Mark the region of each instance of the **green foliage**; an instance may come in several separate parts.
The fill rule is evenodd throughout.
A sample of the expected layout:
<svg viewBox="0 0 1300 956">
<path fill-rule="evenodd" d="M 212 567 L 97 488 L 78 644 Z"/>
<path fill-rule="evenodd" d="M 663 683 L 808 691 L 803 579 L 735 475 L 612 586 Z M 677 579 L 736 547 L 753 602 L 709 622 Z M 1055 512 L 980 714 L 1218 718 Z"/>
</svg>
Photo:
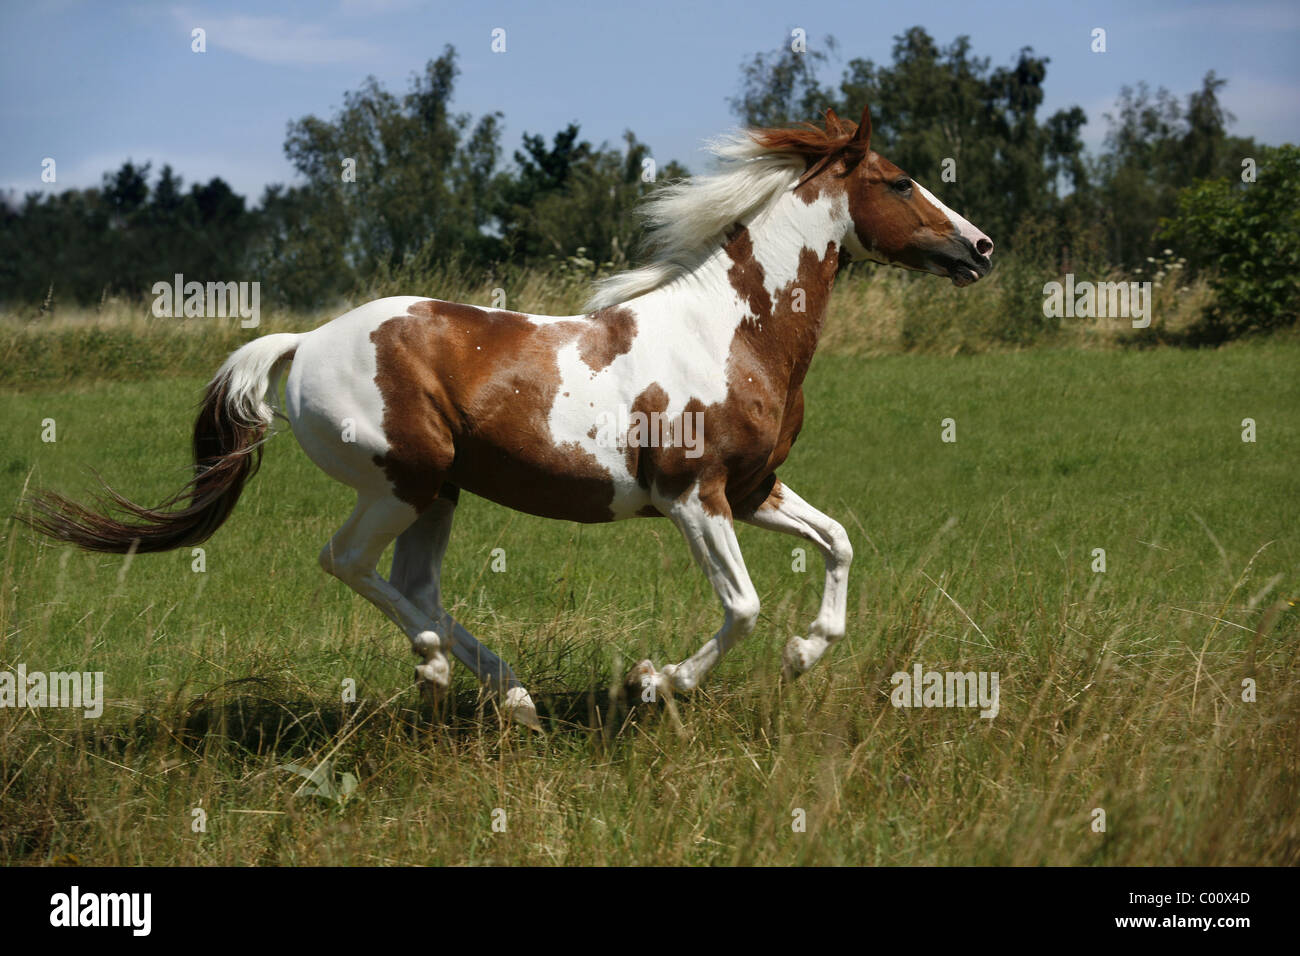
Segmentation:
<svg viewBox="0 0 1300 956">
<path fill-rule="evenodd" d="M 1275 148 L 1263 148 L 1258 152 L 1256 182 L 1245 182 L 1239 177 L 1201 181 L 1178 195 L 1177 216 L 1164 222 L 1161 235 L 1179 247 L 1192 269 L 1207 271 L 1216 296 L 1196 334 L 1200 340 L 1211 342 L 1291 325 L 1300 313 L 1300 148 L 1289 144 Z"/>
<path fill-rule="evenodd" d="M 128 160 L 115 172 L 105 174 L 100 189 L 68 190 L 45 198 L 32 192 L 18 206 L 0 202 L 0 300 L 40 302 L 52 291 L 56 302 L 91 303 L 116 294 L 144 296 L 156 281 L 170 281 L 175 273 L 245 279 L 250 264 L 245 254 L 247 238 L 258 218 L 221 178 L 183 190 L 181 178 L 167 165 L 151 188 L 149 163 L 138 165 Z"/>
<path fill-rule="evenodd" d="M 572 124 L 556 134 L 549 150 L 541 136 L 524 135 L 524 150 L 515 154 L 517 174 L 500 177 L 498 215 L 504 243 L 510 258 L 522 257 L 525 261 L 578 256 L 619 268 L 627 264 L 627 252 L 641 236 L 635 208 L 650 188 L 650 181 L 643 174 L 651 151 L 629 130 L 624 133 L 625 151 L 595 148 L 588 142 L 578 140 L 579 126 Z M 654 180 L 683 175 L 685 170 L 673 162 L 663 171 L 656 170 Z"/>
<path fill-rule="evenodd" d="M 379 267 L 399 264 L 430 242 L 438 242 L 448 254 L 475 247 L 488 220 L 489 188 L 499 153 L 499 114 L 488 114 L 477 121 L 449 109 L 457 73 L 454 50 L 449 47 L 413 79 L 410 90 L 402 97 L 387 91 L 371 76 L 360 89 L 345 94 L 343 108 L 329 121 L 311 115 L 290 123 L 284 151 L 307 185 L 267 196 L 261 262 L 279 299 L 297 305 L 311 305 L 351 291 Z"/>
<path fill-rule="evenodd" d="M 282 764 L 276 768 L 303 777 L 303 783 L 293 792 L 296 797 L 318 797 L 341 811 L 356 794 L 358 780 L 355 774 L 345 771 L 336 773 L 332 760 L 324 759 L 312 769 L 293 763 Z"/>
<path fill-rule="evenodd" d="M 486 273 L 503 267 L 554 261 L 590 261 L 594 267 L 623 267 L 642 232 L 633 210 L 655 180 L 684 176 L 686 169 L 671 161 L 649 175 L 650 148 L 628 130 L 621 150 L 580 140 L 577 123 L 557 132 L 549 149 L 542 135 L 525 135 L 513 168 L 500 169 L 502 114 L 492 112 L 476 119 L 450 108 L 458 72 L 455 51 L 449 46 L 398 96 L 371 78 L 345 96 L 342 108 L 329 118 L 306 116 L 289 123 L 284 150 L 302 180 L 294 185 L 270 185 L 253 211 L 218 178 L 185 194 L 169 167 L 151 188 L 148 166 L 127 162 L 97 190 L 69 191 L 44 199 L 33 194 L 21 205 L 0 202 L 0 301 L 87 304 L 108 296 L 145 297 L 154 282 L 182 273 L 200 280 L 258 279 L 263 283 L 263 303 L 305 309 L 332 306 L 400 275 L 420 274 L 450 262 Z"/>
<path fill-rule="evenodd" d="M 1181 192 L 1199 179 L 1236 175 L 1242 156 L 1255 155 L 1258 148 L 1251 140 L 1229 136 L 1225 130 L 1234 117 L 1220 106 L 1217 94 L 1228 82 L 1211 71 L 1204 78 L 1201 90 L 1188 95 L 1185 106 L 1164 87 L 1152 93 L 1146 84 L 1122 88 L 1115 113 L 1105 114 L 1109 124 L 1105 151 L 1093 165 L 1094 193 L 1091 198 L 1096 217 L 1108 229 L 1111 258 L 1117 265 L 1136 266 L 1159 250 L 1159 221 L 1175 213 Z"/>
<path fill-rule="evenodd" d="M 741 66 L 741 89 L 739 95 L 728 99 L 732 110 L 747 127 L 780 127 L 816 118 L 828 105 L 828 93 L 821 86 L 816 75 L 816 68 L 828 60 L 827 52 L 816 47 L 797 53 L 792 46 L 785 46 L 771 52 L 756 54 Z M 822 42 L 833 53 L 837 45 L 833 37 L 829 36 Z"/>
</svg>

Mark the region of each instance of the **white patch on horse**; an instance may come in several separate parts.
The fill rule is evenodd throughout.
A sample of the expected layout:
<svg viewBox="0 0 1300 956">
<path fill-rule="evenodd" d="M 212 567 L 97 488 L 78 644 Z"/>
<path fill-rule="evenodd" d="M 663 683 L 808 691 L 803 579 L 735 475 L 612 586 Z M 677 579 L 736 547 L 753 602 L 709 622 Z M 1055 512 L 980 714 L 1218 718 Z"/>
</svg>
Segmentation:
<svg viewBox="0 0 1300 956">
<path fill-rule="evenodd" d="M 825 193 L 812 203 L 806 203 L 789 191 L 751 226 L 750 231 L 754 259 L 763 268 L 765 288 L 774 305 L 779 291 L 784 290 L 798 279 L 802 251 L 809 248 L 819 259 L 824 255 L 827 244 L 833 241 L 838 246 L 850 229 L 847 197 L 841 192 L 832 197 Z"/>
<path fill-rule="evenodd" d="M 376 348 L 370 334 L 387 320 L 404 315 L 414 304 L 428 300 L 424 297 L 402 296 L 371 301 L 301 336 L 286 383 L 286 412 L 294 432 L 308 457 L 330 476 L 353 486 L 377 491 L 388 489 L 388 479 L 373 459 L 388 453 L 389 444 L 383 428 L 384 402 L 376 382 L 377 368 Z"/>
<path fill-rule="evenodd" d="M 978 248 L 978 244 L 981 239 L 987 240 L 986 236 L 963 217 L 953 211 L 939 200 L 927 189 L 916 181 L 912 180 L 914 186 L 920 191 L 924 198 L 945 215 L 957 234 L 970 242 L 972 246 Z"/>
</svg>

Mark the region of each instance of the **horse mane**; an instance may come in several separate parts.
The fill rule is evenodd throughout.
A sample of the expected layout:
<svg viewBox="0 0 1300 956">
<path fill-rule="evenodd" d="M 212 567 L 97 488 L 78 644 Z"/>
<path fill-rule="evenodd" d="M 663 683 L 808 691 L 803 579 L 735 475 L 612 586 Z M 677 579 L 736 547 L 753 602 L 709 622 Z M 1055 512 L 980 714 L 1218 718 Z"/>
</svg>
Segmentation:
<svg viewBox="0 0 1300 956">
<path fill-rule="evenodd" d="M 598 280 L 584 308 L 588 312 L 611 306 L 661 287 L 692 271 L 723 242 L 724 234 L 731 226 L 768 206 L 809 172 L 823 164 L 849 144 L 857 128 L 851 121 L 841 120 L 828 109 L 825 128 L 808 123 L 788 128 L 747 128 L 709 141 L 706 147 L 719 164 L 716 173 L 668 182 L 657 188 L 637 211 L 648 228 L 642 245 L 649 258 L 644 265 Z"/>
</svg>

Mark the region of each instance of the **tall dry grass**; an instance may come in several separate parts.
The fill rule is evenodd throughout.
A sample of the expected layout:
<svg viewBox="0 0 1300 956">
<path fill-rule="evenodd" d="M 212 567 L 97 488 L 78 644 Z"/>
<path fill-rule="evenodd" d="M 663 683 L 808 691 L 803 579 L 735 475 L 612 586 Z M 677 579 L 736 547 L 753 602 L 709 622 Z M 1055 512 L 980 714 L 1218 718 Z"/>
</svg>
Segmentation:
<svg viewBox="0 0 1300 956">
<path fill-rule="evenodd" d="M 94 308 L 22 307 L 0 311 L 0 387 L 22 387 L 84 379 L 130 379 L 149 375 L 208 374 L 226 353 L 259 334 L 312 329 L 364 301 L 388 295 L 420 295 L 542 314 L 576 314 L 587 296 L 593 272 L 567 261 L 548 268 L 524 268 L 497 275 L 454 264 L 392 272 L 379 277 L 352 301 L 344 301 L 310 312 L 291 312 L 264 305 L 258 327 L 244 330 L 236 318 L 158 318 L 151 314 L 151 302 L 108 298 Z M 1050 319 L 1043 315 L 1043 284 L 1062 277 L 1039 265 L 1010 258 L 975 286 L 957 290 L 947 280 L 871 264 L 855 265 L 842 274 L 832 294 L 820 350 L 827 354 L 878 356 L 903 353 L 970 354 L 1036 347 L 1112 348 L 1177 339 L 1196 323 L 1212 295 L 1205 279 L 1187 280 L 1173 261 L 1154 265 L 1151 273 L 1126 275 L 1107 267 L 1076 276 L 1091 281 L 1140 281 L 1155 274 L 1152 328 L 1137 332 L 1126 318 Z"/>
</svg>

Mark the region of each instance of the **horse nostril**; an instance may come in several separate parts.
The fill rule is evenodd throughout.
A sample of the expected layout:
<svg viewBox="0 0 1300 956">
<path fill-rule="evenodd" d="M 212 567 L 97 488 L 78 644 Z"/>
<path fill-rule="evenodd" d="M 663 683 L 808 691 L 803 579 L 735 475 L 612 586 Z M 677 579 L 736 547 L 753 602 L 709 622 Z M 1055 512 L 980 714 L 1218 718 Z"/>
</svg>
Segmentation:
<svg viewBox="0 0 1300 956">
<path fill-rule="evenodd" d="M 986 237 L 981 237 L 976 244 L 976 249 L 978 253 L 986 257 L 990 255 L 993 248 L 993 243 Z"/>
</svg>

